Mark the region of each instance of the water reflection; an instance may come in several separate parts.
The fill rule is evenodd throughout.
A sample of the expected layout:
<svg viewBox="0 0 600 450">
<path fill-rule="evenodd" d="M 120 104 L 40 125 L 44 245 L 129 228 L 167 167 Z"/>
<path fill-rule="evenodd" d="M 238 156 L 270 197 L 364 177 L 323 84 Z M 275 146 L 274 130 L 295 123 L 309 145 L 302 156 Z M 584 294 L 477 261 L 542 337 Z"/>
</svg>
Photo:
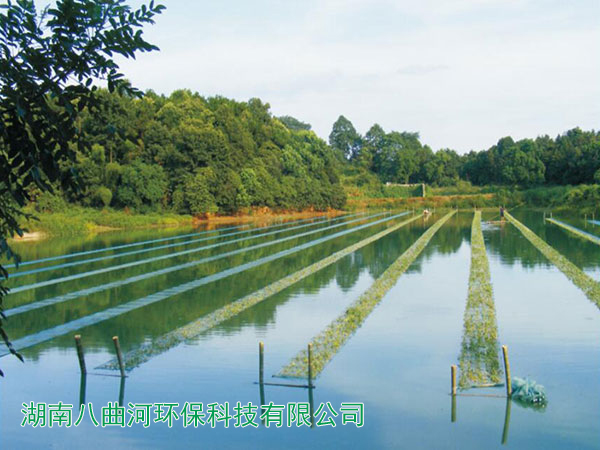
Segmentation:
<svg viewBox="0 0 600 450">
<path fill-rule="evenodd" d="M 119 334 L 125 352 L 136 347 L 146 340 L 159 336 L 184 325 L 320 259 L 371 234 L 375 230 L 367 230 L 324 243 L 320 246 L 285 258 L 280 261 L 263 265 L 226 279 L 211 283 L 190 293 L 173 297 L 169 299 L 89 327 L 84 330 L 90 351 L 110 351 L 108 336 Z M 277 309 L 296 296 L 315 293 L 334 282 L 345 292 L 354 289 L 362 274 L 366 273 L 376 279 L 398 256 L 412 244 L 428 225 L 422 221 L 417 221 L 338 262 L 315 273 L 298 285 L 229 320 L 218 328 L 218 333 L 231 334 L 248 325 L 262 328 L 272 326 Z M 96 293 L 82 298 L 67 301 L 9 318 L 7 326 L 10 336 L 14 339 L 62 324 L 190 280 L 200 278 L 267 255 L 286 247 L 282 245 L 269 249 L 260 249 L 185 271 L 165 275 Z M 523 211 L 514 214 L 578 266 L 588 268 L 600 268 L 600 248 L 588 242 L 567 236 L 564 231 L 544 224 L 543 213 Z M 507 264 L 521 264 L 526 267 L 549 264 L 540 252 L 527 242 L 509 225 L 485 228 L 486 247 L 490 255 L 497 255 Z M 456 252 L 464 242 L 469 242 L 472 213 L 456 214 L 438 233 L 435 242 L 426 247 L 421 258 L 411 266 L 408 272 L 421 272 L 421 266 L 437 254 L 451 254 Z M 118 274 L 104 274 L 88 280 L 82 279 L 60 285 L 27 291 L 9 296 L 5 302 L 8 308 L 114 281 L 115 276 L 121 279 L 143 273 L 142 268 L 133 268 Z M 61 337 L 26 351 L 27 358 L 36 359 L 41 351 L 52 347 L 71 348 L 69 337 Z M 113 236 L 111 240 L 101 236 L 104 244 L 132 242 L 129 238 Z M 77 247 L 72 241 L 68 248 L 74 251 L 89 248 L 98 248 L 97 244 L 86 242 Z M 155 270 L 168 266 L 169 262 L 163 261 L 150 269 Z M 151 233 L 139 233 L 136 238 L 148 237 Z M 41 257 L 49 251 L 39 251 Z"/>
</svg>

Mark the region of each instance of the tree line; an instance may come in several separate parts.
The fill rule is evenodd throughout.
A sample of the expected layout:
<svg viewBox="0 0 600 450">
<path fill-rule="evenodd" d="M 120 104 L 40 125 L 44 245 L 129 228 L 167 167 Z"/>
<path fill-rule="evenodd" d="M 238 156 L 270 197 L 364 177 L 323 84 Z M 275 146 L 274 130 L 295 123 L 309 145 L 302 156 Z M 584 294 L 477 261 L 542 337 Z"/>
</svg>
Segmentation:
<svg viewBox="0 0 600 450">
<path fill-rule="evenodd" d="M 96 108 L 83 108 L 79 118 L 79 133 L 70 145 L 78 154 L 74 165 L 80 185 L 75 189 L 60 189 L 53 195 L 85 206 L 130 208 L 142 212 L 165 209 L 196 215 L 211 213 L 229 214 L 253 206 L 297 210 L 312 208 L 319 210 L 344 207 L 345 195 L 339 180 L 339 163 L 325 142 L 310 130 L 310 126 L 290 117 L 276 118 L 269 111 L 269 105 L 257 99 L 239 102 L 221 97 L 206 98 L 187 90 L 174 91 L 169 97 L 148 92 L 141 99 L 100 89 L 97 93 Z"/>
<path fill-rule="evenodd" d="M 418 133 L 392 131 L 387 133 L 377 124 L 373 125 L 363 137 L 346 117 L 340 116 L 334 124 L 328 141 L 338 156 L 354 166 L 375 173 L 382 182 L 403 183 L 426 183 L 438 186 L 455 185 L 460 179 L 478 185 L 518 185 L 523 186 L 552 185 L 571 185 L 600 183 L 600 132 L 586 131 L 576 128 L 554 138 L 547 136 L 515 141 L 510 137 L 504 137 L 487 150 L 475 151 L 462 155 L 451 149 L 442 149 L 435 152 L 429 147 L 421 143 Z"/>
</svg>

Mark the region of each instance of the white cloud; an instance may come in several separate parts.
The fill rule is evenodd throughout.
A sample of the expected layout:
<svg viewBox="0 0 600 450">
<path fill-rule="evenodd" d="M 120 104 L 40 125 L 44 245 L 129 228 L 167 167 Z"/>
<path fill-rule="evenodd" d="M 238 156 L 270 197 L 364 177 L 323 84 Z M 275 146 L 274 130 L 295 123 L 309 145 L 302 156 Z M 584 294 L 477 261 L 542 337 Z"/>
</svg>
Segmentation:
<svg viewBox="0 0 600 450">
<path fill-rule="evenodd" d="M 138 61 L 122 64 L 127 75 L 137 86 L 167 93 L 183 86 L 207 95 L 223 95 L 242 100 L 257 96 L 270 103 L 275 114 L 289 114 L 311 123 L 318 134 L 326 138 L 337 115 L 344 114 L 364 133 L 375 121 L 387 129 L 419 131 L 424 141 L 434 148 L 451 147 L 461 151 L 490 147 L 499 137 L 510 134 L 518 138 L 548 133 L 552 135 L 577 125 L 586 128 L 600 127 L 600 26 L 594 21 L 600 11 L 598 2 L 582 2 L 578 5 L 555 2 L 478 0 L 403 2 L 387 0 L 331 0 L 296 2 L 261 1 L 241 4 L 231 0 L 219 3 L 221 9 L 204 12 L 201 3 L 190 12 L 179 2 L 167 2 L 168 10 L 147 35 L 163 49 L 160 53 L 141 56 Z"/>
</svg>

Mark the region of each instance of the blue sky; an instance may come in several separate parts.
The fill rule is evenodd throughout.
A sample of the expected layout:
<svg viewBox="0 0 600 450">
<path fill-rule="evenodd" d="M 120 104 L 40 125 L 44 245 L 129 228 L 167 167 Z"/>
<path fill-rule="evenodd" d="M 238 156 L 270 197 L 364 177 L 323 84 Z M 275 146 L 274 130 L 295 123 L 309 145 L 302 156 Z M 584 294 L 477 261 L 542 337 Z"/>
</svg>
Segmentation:
<svg viewBox="0 0 600 450">
<path fill-rule="evenodd" d="M 145 35 L 162 50 L 158 53 L 142 55 L 135 61 L 122 61 L 124 73 L 137 87 L 167 94 L 178 88 L 188 88 L 206 96 L 221 95 L 243 101 L 256 96 L 269 103 L 275 115 L 289 114 L 310 123 L 319 135 L 326 139 L 336 118 L 344 113 L 362 134 L 375 122 L 387 130 L 418 131 L 423 141 L 435 149 L 450 147 L 462 152 L 490 147 L 502 136 L 533 137 L 543 134 L 555 135 L 578 125 L 585 129 L 600 128 L 600 0 L 561 1 L 549 0 L 432 0 L 410 1 L 372 0 L 306 0 L 302 1 L 248 0 L 191 1 L 165 0 L 167 8 Z"/>
</svg>

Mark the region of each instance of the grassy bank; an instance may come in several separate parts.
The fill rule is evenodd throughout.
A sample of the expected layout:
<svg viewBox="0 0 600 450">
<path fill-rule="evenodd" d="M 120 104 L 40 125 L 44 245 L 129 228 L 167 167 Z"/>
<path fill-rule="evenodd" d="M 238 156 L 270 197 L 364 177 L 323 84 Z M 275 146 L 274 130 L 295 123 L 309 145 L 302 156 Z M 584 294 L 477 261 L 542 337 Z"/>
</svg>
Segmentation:
<svg viewBox="0 0 600 450">
<path fill-rule="evenodd" d="M 23 240 L 36 240 L 50 236 L 65 236 L 125 229 L 136 229 L 158 227 L 171 227 L 209 224 L 232 224 L 253 222 L 258 225 L 265 225 L 276 221 L 308 218 L 327 215 L 332 217 L 345 213 L 340 210 L 318 211 L 310 210 L 297 212 L 291 211 L 274 211 L 267 208 L 247 209 L 236 215 L 223 216 L 213 215 L 199 218 L 188 215 L 181 215 L 168 212 L 137 213 L 126 210 L 104 209 L 89 208 L 71 205 L 67 209 L 59 211 L 36 211 L 33 206 L 26 208 L 26 212 L 34 217 L 23 220 L 21 225 L 27 232 Z"/>
<path fill-rule="evenodd" d="M 116 229 L 129 229 L 153 227 L 171 227 L 183 225 L 190 225 L 194 222 L 191 216 L 163 213 L 137 214 L 122 210 L 85 208 L 76 206 L 71 206 L 68 211 L 60 212 L 38 212 L 29 207 L 26 212 L 34 216 L 23 221 L 21 225 L 29 233 L 33 233 L 38 236 L 64 236 L 90 233 L 94 233 Z"/>
</svg>

